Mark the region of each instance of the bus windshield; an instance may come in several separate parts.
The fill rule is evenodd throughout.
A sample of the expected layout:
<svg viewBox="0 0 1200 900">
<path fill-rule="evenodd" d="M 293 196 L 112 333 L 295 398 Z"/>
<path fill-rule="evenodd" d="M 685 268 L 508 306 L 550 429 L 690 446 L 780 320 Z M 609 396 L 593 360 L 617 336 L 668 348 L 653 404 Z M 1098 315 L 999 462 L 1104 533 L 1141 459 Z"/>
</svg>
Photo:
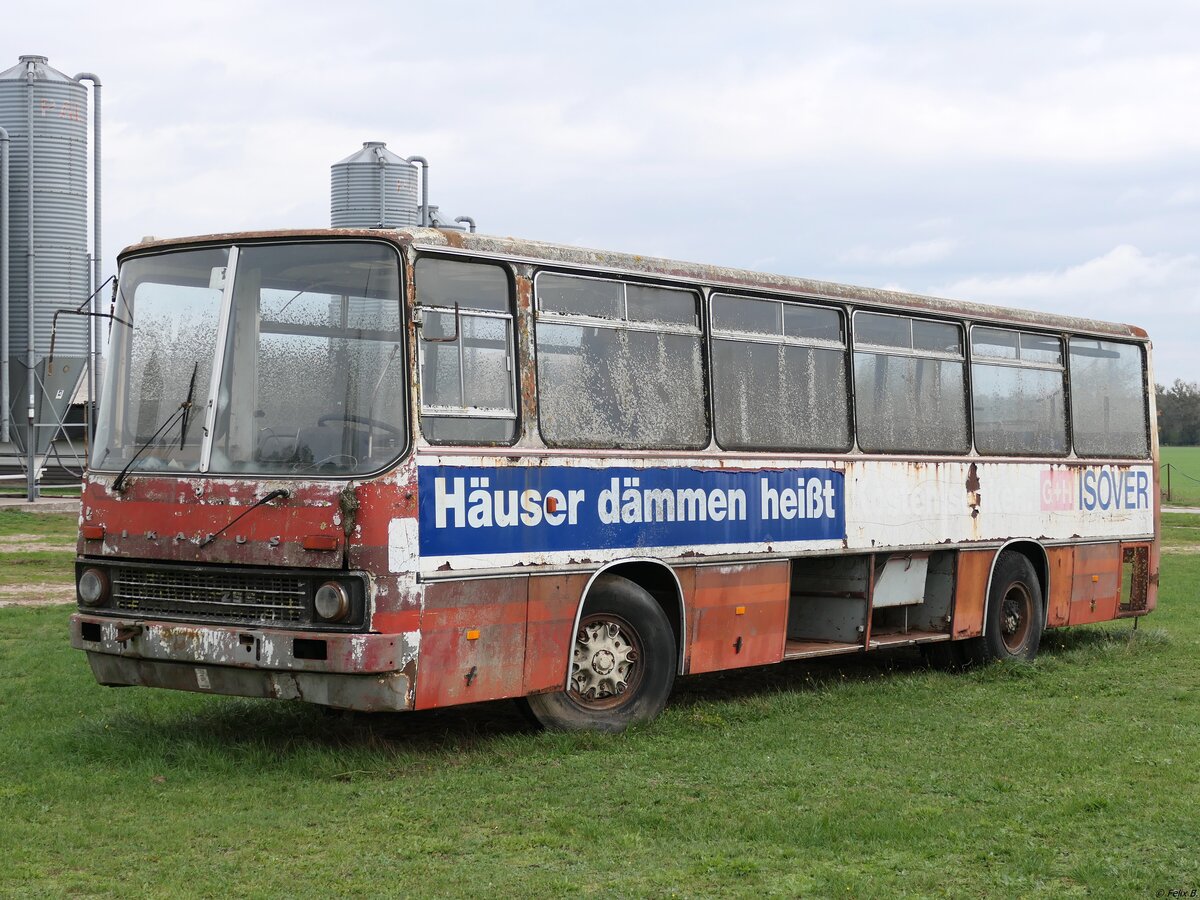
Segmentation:
<svg viewBox="0 0 1200 900">
<path fill-rule="evenodd" d="M 119 300 L 99 418 L 92 468 L 308 476 L 344 476 L 376 471 L 395 459 L 407 443 L 398 256 L 383 243 L 328 242 L 199 249 L 136 257 L 125 262 L 120 271 Z"/>
</svg>

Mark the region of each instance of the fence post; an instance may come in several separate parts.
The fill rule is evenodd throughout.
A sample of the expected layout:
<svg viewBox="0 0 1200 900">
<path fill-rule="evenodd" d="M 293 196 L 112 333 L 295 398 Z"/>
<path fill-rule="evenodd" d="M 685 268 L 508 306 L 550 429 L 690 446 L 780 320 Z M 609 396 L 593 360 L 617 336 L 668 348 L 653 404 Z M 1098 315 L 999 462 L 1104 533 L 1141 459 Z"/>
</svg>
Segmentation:
<svg viewBox="0 0 1200 900">
<path fill-rule="evenodd" d="M 1172 500 L 1171 491 L 1171 471 L 1172 465 L 1169 463 L 1166 464 L 1167 486 L 1166 498 L 1169 502 Z"/>
</svg>

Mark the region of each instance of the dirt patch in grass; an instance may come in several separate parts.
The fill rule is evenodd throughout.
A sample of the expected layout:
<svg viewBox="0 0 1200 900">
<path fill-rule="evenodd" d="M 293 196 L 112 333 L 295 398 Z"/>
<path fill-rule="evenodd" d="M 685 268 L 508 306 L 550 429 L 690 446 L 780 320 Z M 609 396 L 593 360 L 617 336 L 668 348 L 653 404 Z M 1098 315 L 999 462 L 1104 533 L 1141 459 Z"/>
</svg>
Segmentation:
<svg viewBox="0 0 1200 900">
<path fill-rule="evenodd" d="M 18 606 L 30 607 L 55 605 L 75 602 L 75 589 L 73 584 L 39 582 L 10 585 L 0 585 L 0 608 Z"/>
<path fill-rule="evenodd" d="M 0 554 L 22 552 L 58 552 L 70 550 L 71 546 L 69 542 L 63 541 L 47 541 L 44 536 L 35 534 L 15 534 L 11 535 L 0 535 Z"/>
</svg>

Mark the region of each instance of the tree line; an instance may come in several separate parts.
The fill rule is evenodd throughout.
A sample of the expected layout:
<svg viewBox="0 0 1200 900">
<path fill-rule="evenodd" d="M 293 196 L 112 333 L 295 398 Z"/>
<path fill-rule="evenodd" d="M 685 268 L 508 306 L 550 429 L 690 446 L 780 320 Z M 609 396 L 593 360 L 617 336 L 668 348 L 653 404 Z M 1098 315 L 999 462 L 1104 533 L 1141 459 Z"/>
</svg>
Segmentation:
<svg viewBox="0 0 1200 900">
<path fill-rule="evenodd" d="M 1170 387 L 1156 384 L 1159 436 L 1160 444 L 1170 446 L 1189 446 L 1200 445 L 1200 386 L 1195 382 L 1186 382 L 1177 378 Z"/>
</svg>

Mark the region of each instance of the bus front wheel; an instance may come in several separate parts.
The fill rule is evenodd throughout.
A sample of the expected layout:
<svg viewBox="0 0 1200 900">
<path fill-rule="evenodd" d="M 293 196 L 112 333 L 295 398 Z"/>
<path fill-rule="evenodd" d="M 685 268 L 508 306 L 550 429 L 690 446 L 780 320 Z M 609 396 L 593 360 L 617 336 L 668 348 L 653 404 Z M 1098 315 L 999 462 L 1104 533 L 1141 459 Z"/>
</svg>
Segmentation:
<svg viewBox="0 0 1200 900">
<path fill-rule="evenodd" d="M 1043 630 L 1044 617 L 1044 602 L 1041 587 L 1033 566 L 1023 554 L 1010 551 L 1001 554 L 996 563 L 989 592 L 984 635 L 973 641 L 974 660 L 982 663 L 1003 659 L 1032 661 L 1037 655 Z"/>
<path fill-rule="evenodd" d="M 569 688 L 562 692 L 531 695 L 526 700 L 530 711 L 543 726 L 555 730 L 584 730 L 619 732 L 636 722 L 652 719 L 664 708 L 675 678 L 676 655 L 675 638 L 666 615 L 655 599 L 634 582 L 614 574 L 597 577 L 588 596 L 573 643 Z"/>
</svg>

